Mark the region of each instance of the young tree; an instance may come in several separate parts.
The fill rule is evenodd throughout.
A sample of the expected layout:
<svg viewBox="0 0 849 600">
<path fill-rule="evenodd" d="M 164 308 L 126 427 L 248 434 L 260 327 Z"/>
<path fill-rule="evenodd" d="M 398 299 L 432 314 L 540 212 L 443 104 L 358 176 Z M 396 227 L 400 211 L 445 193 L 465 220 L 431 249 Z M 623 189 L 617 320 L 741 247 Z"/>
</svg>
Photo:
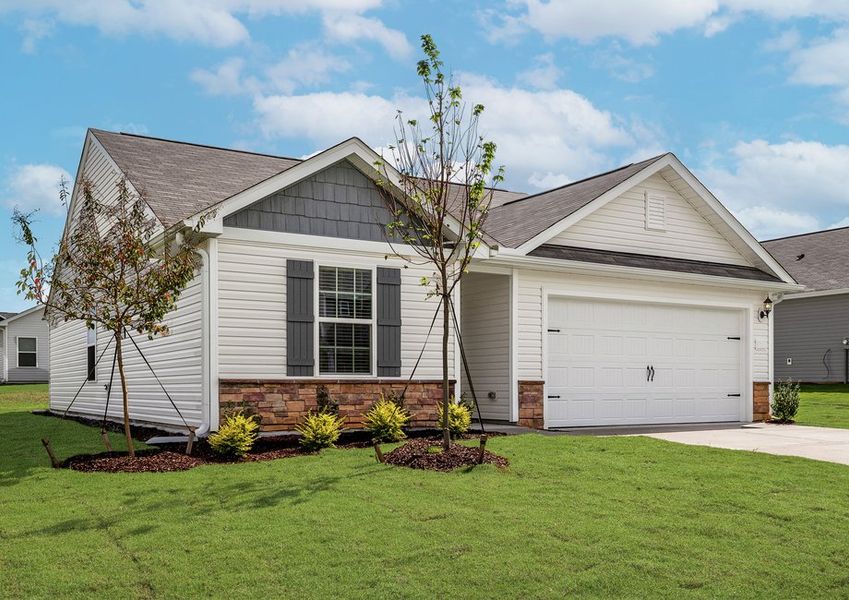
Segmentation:
<svg viewBox="0 0 849 600">
<path fill-rule="evenodd" d="M 21 270 L 18 286 L 19 293 L 45 307 L 48 321 L 53 324 L 74 320 L 84 321 L 89 328 L 100 327 L 112 335 L 122 391 L 124 429 L 130 458 L 135 457 L 130 425 L 128 390 L 124 366 L 123 342 L 125 331 L 134 330 L 149 337 L 169 334 L 163 319 L 175 306 L 181 292 L 194 276 L 199 258 L 195 250 L 200 239 L 199 231 L 207 217 L 201 218 L 193 229 L 179 233 L 163 232 L 147 211 L 147 205 L 143 198 L 132 192 L 126 180 L 117 182 L 117 198 L 100 201 L 91 182 L 83 180 L 78 188 L 79 208 L 75 219 L 71 220 L 54 256 L 45 262 L 37 250 L 37 241 L 32 229 L 32 215 L 15 210 L 13 220 L 18 230 L 20 241 L 28 247 L 26 267 Z M 60 197 L 64 205 L 69 194 L 63 181 Z"/>
<path fill-rule="evenodd" d="M 417 63 L 417 72 L 424 85 L 429 112 L 426 132 L 417 120 L 407 118 L 398 110 L 394 127 L 395 144 L 389 147 L 389 156 L 375 165 L 381 175 L 379 184 L 394 216 L 393 221 L 387 225 L 389 237 L 409 245 L 419 257 L 411 257 L 396 251 L 398 256 L 410 262 L 433 266 L 432 276 L 421 279 L 430 297 L 439 296 L 442 312 L 443 445 L 447 449 L 451 443 L 448 420 L 450 399 L 448 367 L 451 297 L 480 244 L 494 186 L 503 181 L 503 167 L 494 168 L 496 145 L 479 134 L 479 119 L 484 110 L 484 105 L 475 104 L 469 109 L 463 99 L 460 87 L 444 74 L 439 51 L 430 35 L 421 35 L 421 46 L 425 57 Z M 401 195 L 392 193 L 395 186 L 400 187 Z"/>
</svg>

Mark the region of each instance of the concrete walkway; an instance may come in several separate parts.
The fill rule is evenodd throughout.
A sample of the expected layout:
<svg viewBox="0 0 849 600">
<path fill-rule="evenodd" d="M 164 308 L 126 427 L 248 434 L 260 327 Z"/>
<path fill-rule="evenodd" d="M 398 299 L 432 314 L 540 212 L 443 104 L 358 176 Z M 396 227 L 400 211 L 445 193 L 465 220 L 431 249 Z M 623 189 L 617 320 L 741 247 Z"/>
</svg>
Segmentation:
<svg viewBox="0 0 849 600">
<path fill-rule="evenodd" d="M 674 431 L 645 434 L 649 437 L 686 444 L 707 446 L 738 450 L 746 450 L 779 455 L 794 456 L 849 465 L 849 429 L 844 429 L 794 425 L 782 425 L 759 423 L 752 423 L 741 427 L 709 429 L 694 431 Z"/>
</svg>

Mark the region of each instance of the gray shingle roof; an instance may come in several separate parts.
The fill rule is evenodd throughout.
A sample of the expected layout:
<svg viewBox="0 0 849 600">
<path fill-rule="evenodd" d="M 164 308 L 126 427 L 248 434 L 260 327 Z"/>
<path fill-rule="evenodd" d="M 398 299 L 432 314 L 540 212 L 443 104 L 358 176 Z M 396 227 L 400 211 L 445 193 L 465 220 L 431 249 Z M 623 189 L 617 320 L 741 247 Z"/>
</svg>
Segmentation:
<svg viewBox="0 0 849 600">
<path fill-rule="evenodd" d="M 300 160 L 153 138 L 130 134 L 109 132 L 91 129 L 94 135 L 125 174 L 127 178 L 143 196 L 164 226 L 168 227 L 242 191 L 301 162 Z"/>
<path fill-rule="evenodd" d="M 0 312 L 0 320 L 4 320 L 9 318 L 19 313 L 15 312 Z"/>
<path fill-rule="evenodd" d="M 698 274 L 713 276 L 766 281 L 781 281 L 779 278 L 753 267 L 667 257 L 573 247 L 552 245 L 542 245 L 529 252 L 530 256 L 542 257 L 640 268 Z"/>
<path fill-rule="evenodd" d="M 824 290 L 849 288 L 849 227 L 834 229 L 764 241 L 761 243 L 795 280 L 812 290 Z"/>
<path fill-rule="evenodd" d="M 485 227 L 487 233 L 507 247 L 517 247 L 591 202 L 606 192 L 652 164 L 664 156 L 664 154 L 640 162 L 631 164 L 548 191 L 507 202 L 490 210 Z"/>
</svg>

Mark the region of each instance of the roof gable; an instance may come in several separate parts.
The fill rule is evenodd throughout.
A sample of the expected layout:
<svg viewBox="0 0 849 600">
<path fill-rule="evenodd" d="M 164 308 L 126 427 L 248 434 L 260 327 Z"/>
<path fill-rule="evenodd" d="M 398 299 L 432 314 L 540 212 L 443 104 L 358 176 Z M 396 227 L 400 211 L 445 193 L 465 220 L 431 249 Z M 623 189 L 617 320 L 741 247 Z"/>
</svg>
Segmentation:
<svg viewBox="0 0 849 600">
<path fill-rule="evenodd" d="M 90 130 L 138 193 L 142 195 L 156 216 L 166 228 L 300 163 L 298 159 L 286 158 L 127 134 L 92 129 Z"/>
<path fill-rule="evenodd" d="M 849 228 L 839 228 L 765 241 L 761 243 L 798 282 L 815 291 L 841 289 L 849 288 Z"/>
</svg>

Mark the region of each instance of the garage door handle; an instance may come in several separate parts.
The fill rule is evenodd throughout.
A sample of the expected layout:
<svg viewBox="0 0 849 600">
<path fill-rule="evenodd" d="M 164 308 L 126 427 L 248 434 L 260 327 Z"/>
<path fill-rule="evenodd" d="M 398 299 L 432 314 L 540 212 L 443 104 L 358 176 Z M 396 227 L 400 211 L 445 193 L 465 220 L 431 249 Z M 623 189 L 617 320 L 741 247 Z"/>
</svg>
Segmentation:
<svg viewBox="0 0 849 600">
<path fill-rule="evenodd" d="M 646 379 L 647 382 L 650 381 L 651 371 L 649 366 L 646 367 L 647 372 Z"/>
<path fill-rule="evenodd" d="M 650 366 L 650 377 L 649 381 L 653 382 L 654 380 L 655 374 L 655 370 L 653 366 Z"/>
<path fill-rule="evenodd" d="M 727 394 L 728 397 L 739 397 L 742 395 L 738 393 L 734 393 L 736 394 Z"/>
<path fill-rule="evenodd" d="M 553 328 L 549 328 L 548 327 L 547 332 L 560 332 L 560 329 Z"/>
<path fill-rule="evenodd" d="M 550 399 L 560 399 L 560 395 L 548 395 L 547 398 Z"/>
</svg>

